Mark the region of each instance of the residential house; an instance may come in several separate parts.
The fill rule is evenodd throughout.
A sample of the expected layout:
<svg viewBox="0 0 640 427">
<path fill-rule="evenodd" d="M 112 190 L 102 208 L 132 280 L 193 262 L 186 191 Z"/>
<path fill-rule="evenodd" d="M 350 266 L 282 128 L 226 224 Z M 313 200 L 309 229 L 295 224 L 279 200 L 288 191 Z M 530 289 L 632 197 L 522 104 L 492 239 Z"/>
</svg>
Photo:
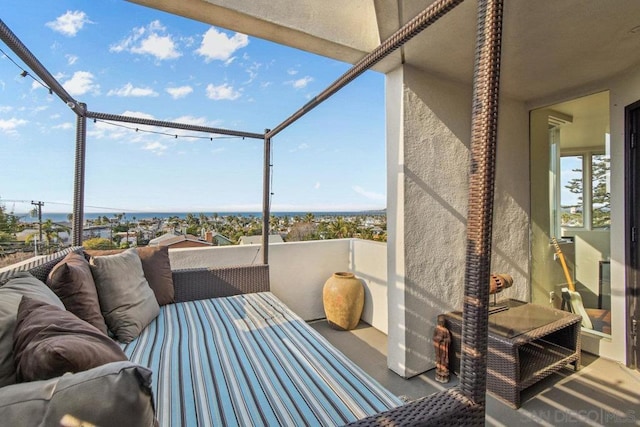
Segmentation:
<svg viewBox="0 0 640 427">
<path fill-rule="evenodd" d="M 172 249 L 177 248 L 185 248 L 202 247 L 213 246 L 213 244 L 190 234 L 185 235 L 179 234 L 177 235 L 170 232 L 149 241 L 149 246 L 167 246 Z"/>
</svg>

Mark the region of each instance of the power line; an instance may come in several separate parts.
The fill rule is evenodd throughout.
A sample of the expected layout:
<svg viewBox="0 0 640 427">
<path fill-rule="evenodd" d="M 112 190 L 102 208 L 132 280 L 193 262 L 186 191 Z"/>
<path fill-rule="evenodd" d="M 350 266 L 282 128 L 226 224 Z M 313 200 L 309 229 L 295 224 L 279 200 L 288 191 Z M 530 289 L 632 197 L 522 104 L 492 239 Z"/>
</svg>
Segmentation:
<svg viewBox="0 0 640 427">
<path fill-rule="evenodd" d="M 102 209 L 117 212 L 139 212 L 138 210 L 132 209 L 127 209 L 108 207 L 98 206 L 86 205 L 83 207 L 87 208 L 98 209 Z M 0 203 L 4 202 L 19 203 L 32 203 L 31 200 L 5 199 L 0 199 Z M 60 202 L 42 201 L 41 203 L 60 205 L 67 206 L 73 206 L 73 203 Z"/>
</svg>

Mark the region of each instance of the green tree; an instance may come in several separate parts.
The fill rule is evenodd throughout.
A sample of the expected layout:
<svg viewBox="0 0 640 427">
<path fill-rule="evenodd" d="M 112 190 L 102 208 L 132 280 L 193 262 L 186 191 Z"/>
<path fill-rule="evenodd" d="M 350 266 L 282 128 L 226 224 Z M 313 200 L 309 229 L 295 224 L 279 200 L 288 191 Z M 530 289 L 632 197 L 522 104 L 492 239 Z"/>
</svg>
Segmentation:
<svg viewBox="0 0 640 427">
<path fill-rule="evenodd" d="M 93 238 L 84 241 L 82 246 L 86 249 L 94 249 L 98 250 L 115 249 L 116 247 L 111 240 L 104 238 Z"/>
<path fill-rule="evenodd" d="M 592 170 L 591 168 L 592 180 L 591 196 L 592 202 L 592 227 L 597 228 L 606 227 L 610 226 L 610 194 L 607 190 L 607 179 L 609 175 L 610 165 L 608 157 L 601 155 L 593 155 L 591 159 L 592 163 Z M 583 206 L 584 184 L 582 178 L 582 168 L 577 168 L 572 171 L 578 173 L 579 178 L 573 178 L 564 186 L 572 193 L 578 195 L 578 206 Z M 570 223 L 572 219 L 572 214 L 566 212 L 562 214 L 562 224 Z M 584 206 L 584 210 L 590 207 Z"/>
<path fill-rule="evenodd" d="M 60 232 L 66 231 L 70 231 L 68 227 L 65 227 L 58 224 L 53 223 L 51 219 L 47 219 L 42 225 L 42 230 L 46 244 L 47 244 L 49 247 L 54 239 L 59 239 Z"/>
<path fill-rule="evenodd" d="M 0 244 L 5 244 L 10 242 L 14 242 L 16 239 L 15 235 L 18 229 L 18 217 L 11 213 L 7 213 L 5 206 L 0 202 Z"/>
<path fill-rule="evenodd" d="M 350 227 L 348 222 L 343 219 L 345 218 L 338 216 L 335 220 L 330 222 L 328 225 L 327 230 L 329 233 L 330 238 L 339 238 L 337 239 L 343 238 L 350 237 Z"/>
</svg>

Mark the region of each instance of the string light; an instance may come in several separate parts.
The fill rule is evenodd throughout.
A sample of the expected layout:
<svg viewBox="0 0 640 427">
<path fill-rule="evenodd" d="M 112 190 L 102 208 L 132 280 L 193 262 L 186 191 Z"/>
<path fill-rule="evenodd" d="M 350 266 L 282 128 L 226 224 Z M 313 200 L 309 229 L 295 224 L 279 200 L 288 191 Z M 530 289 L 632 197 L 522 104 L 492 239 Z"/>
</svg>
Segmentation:
<svg viewBox="0 0 640 427">
<path fill-rule="evenodd" d="M 47 89 L 50 95 L 54 94 L 53 93 L 53 90 L 38 79 L 32 75 L 25 69 L 21 66 L 14 60 L 4 51 L 0 48 L 0 53 L 1 53 L 11 62 L 18 68 L 22 71 L 20 73 L 19 75 L 24 78 L 29 77 L 46 89 Z"/>
<path fill-rule="evenodd" d="M 132 127 L 121 124 L 94 118 L 93 121 L 95 123 L 100 122 L 109 125 L 123 128 L 137 132 L 147 133 L 161 135 L 171 137 L 175 139 L 181 138 L 200 139 L 208 139 L 211 141 L 221 139 L 233 139 L 242 138 L 243 141 L 245 137 L 235 136 L 222 136 L 214 137 L 210 136 L 188 135 L 179 135 L 172 133 L 157 131 L 141 129 L 137 127 Z"/>
<path fill-rule="evenodd" d="M 114 126 L 116 126 L 140 132 L 169 136 L 173 137 L 175 139 L 181 138 L 200 139 L 208 139 L 212 141 L 215 139 L 235 139 L 237 138 L 246 139 L 242 136 L 221 136 L 217 137 L 193 135 L 179 135 L 172 133 L 140 129 L 131 127 L 94 118 L 93 121 L 95 123 L 99 122 Z M 24 78 L 29 77 L 46 89 L 50 95 L 53 95 L 53 90 L 31 74 L 8 55 L 5 51 L 0 48 L 0 53 L 3 55 L 18 68 L 21 70 L 19 75 Z M 75 104 L 70 101 L 66 103 L 69 108 L 75 108 Z"/>
</svg>

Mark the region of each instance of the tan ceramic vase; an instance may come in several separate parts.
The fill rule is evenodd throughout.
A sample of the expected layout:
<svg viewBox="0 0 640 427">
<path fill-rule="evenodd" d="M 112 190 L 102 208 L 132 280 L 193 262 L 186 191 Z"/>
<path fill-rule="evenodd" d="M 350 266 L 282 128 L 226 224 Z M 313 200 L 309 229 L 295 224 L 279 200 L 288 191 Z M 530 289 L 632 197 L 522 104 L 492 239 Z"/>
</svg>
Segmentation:
<svg viewBox="0 0 640 427">
<path fill-rule="evenodd" d="M 361 316 L 364 304 L 364 288 L 361 281 L 353 273 L 345 272 L 335 272 L 325 283 L 323 289 L 323 304 L 326 317 L 329 324 L 333 329 L 342 330 L 349 330 L 353 329 L 357 326 Z"/>
</svg>

